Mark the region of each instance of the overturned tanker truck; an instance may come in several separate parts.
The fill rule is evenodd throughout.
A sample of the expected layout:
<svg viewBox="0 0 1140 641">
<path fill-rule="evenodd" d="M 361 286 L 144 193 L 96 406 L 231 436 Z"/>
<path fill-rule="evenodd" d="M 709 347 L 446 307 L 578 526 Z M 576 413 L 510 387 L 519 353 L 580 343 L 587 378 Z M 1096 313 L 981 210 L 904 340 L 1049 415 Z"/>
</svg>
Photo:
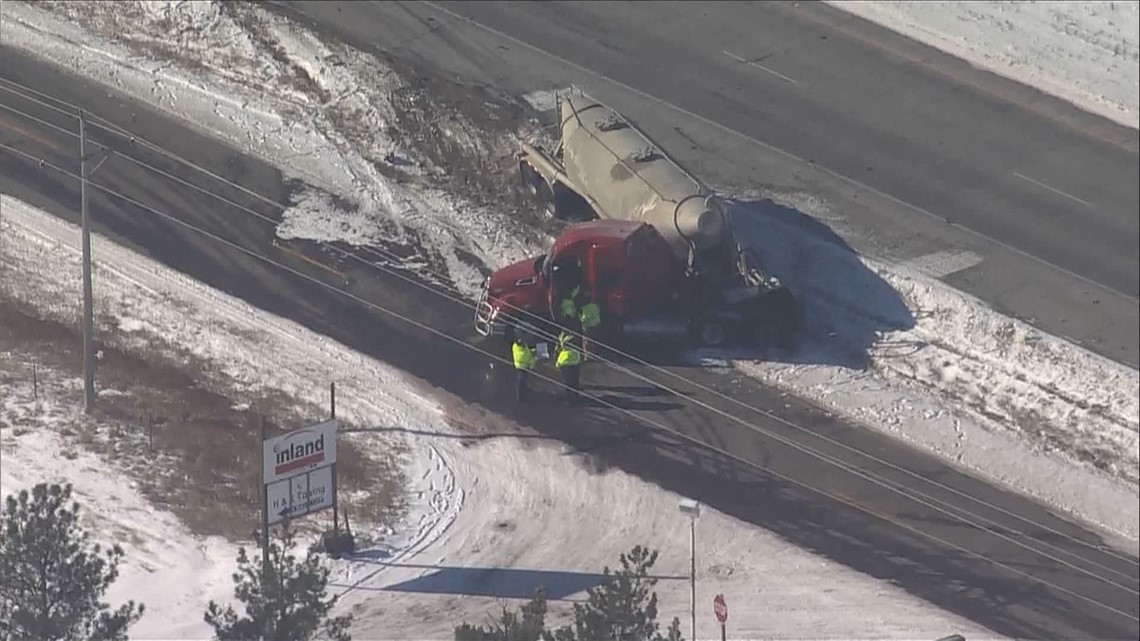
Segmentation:
<svg viewBox="0 0 1140 641">
<path fill-rule="evenodd" d="M 725 203 L 616 111 L 578 92 L 559 96 L 560 142 L 554 151 L 523 142 L 518 155 L 522 182 L 546 211 L 560 220 L 586 220 L 568 225 L 545 254 L 498 269 L 486 279 L 476 309 L 475 328 L 481 335 L 511 338 L 518 330 L 546 337 L 557 331 L 557 306 L 561 296 L 558 274 L 570 272 L 601 309 L 601 335 L 608 340 L 635 339 L 719 346 L 731 343 L 790 344 L 795 338 L 800 316 L 796 298 L 778 280 L 763 273 L 752 255 L 737 241 Z"/>
</svg>

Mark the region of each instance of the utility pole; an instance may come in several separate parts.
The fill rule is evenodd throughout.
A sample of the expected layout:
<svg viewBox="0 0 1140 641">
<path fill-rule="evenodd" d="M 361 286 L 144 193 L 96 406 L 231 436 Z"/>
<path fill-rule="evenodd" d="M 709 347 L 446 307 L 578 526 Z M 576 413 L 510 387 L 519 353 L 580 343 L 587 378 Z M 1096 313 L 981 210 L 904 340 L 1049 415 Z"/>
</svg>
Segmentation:
<svg viewBox="0 0 1140 641">
<path fill-rule="evenodd" d="M 331 465 L 332 485 L 332 503 L 333 531 L 335 540 L 339 538 L 339 521 L 337 487 L 337 466 L 335 462 Z M 336 391 L 335 382 L 330 382 L 330 420 L 336 420 Z M 339 539 L 336 544 L 339 545 Z"/>
<path fill-rule="evenodd" d="M 81 173 L 81 232 L 83 311 L 82 329 L 83 335 L 83 360 L 85 395 L 85 413 L 89 414 L 93 412 L 95 403 L 95 359 L 93 333 L 93 302 L 92 297 L 90 235 L 87 190 L 87 160 L 85 140 L 85 113 L 80 109 L 79 116 L 79 128 Z"/>
</svg>

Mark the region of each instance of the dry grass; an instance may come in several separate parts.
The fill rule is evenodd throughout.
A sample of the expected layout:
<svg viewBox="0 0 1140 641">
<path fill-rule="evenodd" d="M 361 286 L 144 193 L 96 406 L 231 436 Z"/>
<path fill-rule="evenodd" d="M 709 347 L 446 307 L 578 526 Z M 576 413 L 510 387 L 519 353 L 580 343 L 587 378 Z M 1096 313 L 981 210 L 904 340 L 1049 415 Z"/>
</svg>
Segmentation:
<svg viewBox="0 0 1140 641">
<path fill-rule="evenodd" d="M 183 354 L 176 363 L 151 356 L 144 358 L 103 345 L 97 376 L 97 388 L 101 390 L 93 424 L 60 430 L 72 444 L 94 452 L 134 478 L 141 492 L 157 506 L 175 513 L 193 533 L 246 540 L 258 523 L 260 492 L 259 434 L 264 424 L 269 435 L 324 418 L 320 408 L 305 407 L 279 393 L 239 399 L 205 386 L 207 365 Z M 353 437 L 341 436 L 338 445 L 338 473 L 341 505 L 357 522 L 380 523 L 389 521 L 401 507 L 398 503 L 399 474 L 391 454 L 366 451 Z M 0 352 L 7 352 L 22 360 L 39 364 L 39 369 L 82 378 L 81 338 L 73 327 L 39 318 L 15 301 L 0 298 Z M 306 518 L 297 526 L 324 527 L 331 524 L 331 513 Z M 69 401 L 82 404 L 82 389 Z"/>
</svg>

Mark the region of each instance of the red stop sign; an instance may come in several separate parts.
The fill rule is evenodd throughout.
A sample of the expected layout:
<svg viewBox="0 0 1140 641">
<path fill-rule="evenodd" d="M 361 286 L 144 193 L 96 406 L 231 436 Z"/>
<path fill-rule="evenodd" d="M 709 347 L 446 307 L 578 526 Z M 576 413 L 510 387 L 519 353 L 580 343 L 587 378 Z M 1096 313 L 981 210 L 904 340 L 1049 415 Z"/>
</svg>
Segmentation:
<svg viewBox="0 0 1140 641">
<path fill-rule="evenodd" d="M 723 594 L 717 594 L 714 598 L 713 603 L 714 609 L 714 613 L 719 623 L 723 624 L 727 621 L 728 613 L 727 605 L 725 600 Z"/>
</svg>

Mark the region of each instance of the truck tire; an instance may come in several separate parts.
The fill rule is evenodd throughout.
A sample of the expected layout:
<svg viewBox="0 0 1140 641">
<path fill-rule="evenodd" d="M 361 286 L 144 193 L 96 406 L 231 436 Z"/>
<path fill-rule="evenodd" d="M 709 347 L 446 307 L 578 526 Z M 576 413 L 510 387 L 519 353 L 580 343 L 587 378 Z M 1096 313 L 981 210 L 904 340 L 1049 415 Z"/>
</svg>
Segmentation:
<svg viewBox="0 0 1140 641">
<path fill-rule="evenodd" d="M 539 186 L 544 183 L 541 177 L 535 169 L 525 162 L 519 162 L 520 182 L 523 189 L 529 193 L 532 197 L 537 198 L 539 194 Z"/>
<path fill-rule="evenodd" d="M 559 219 L 558 210 L 555 199 L 555 195 L 550 185 L 543 181 L 538 188 L 538 201 L 544 213 L 554 218 Z"/>
<path fill-rule="evenodd" d="M 526 162 L 519 162 L 520 176 L 523 188 L 529 193 L 544 213 L 557 218 L 557 210 L 554 191 L 538 172 Z"/>
</svg>

